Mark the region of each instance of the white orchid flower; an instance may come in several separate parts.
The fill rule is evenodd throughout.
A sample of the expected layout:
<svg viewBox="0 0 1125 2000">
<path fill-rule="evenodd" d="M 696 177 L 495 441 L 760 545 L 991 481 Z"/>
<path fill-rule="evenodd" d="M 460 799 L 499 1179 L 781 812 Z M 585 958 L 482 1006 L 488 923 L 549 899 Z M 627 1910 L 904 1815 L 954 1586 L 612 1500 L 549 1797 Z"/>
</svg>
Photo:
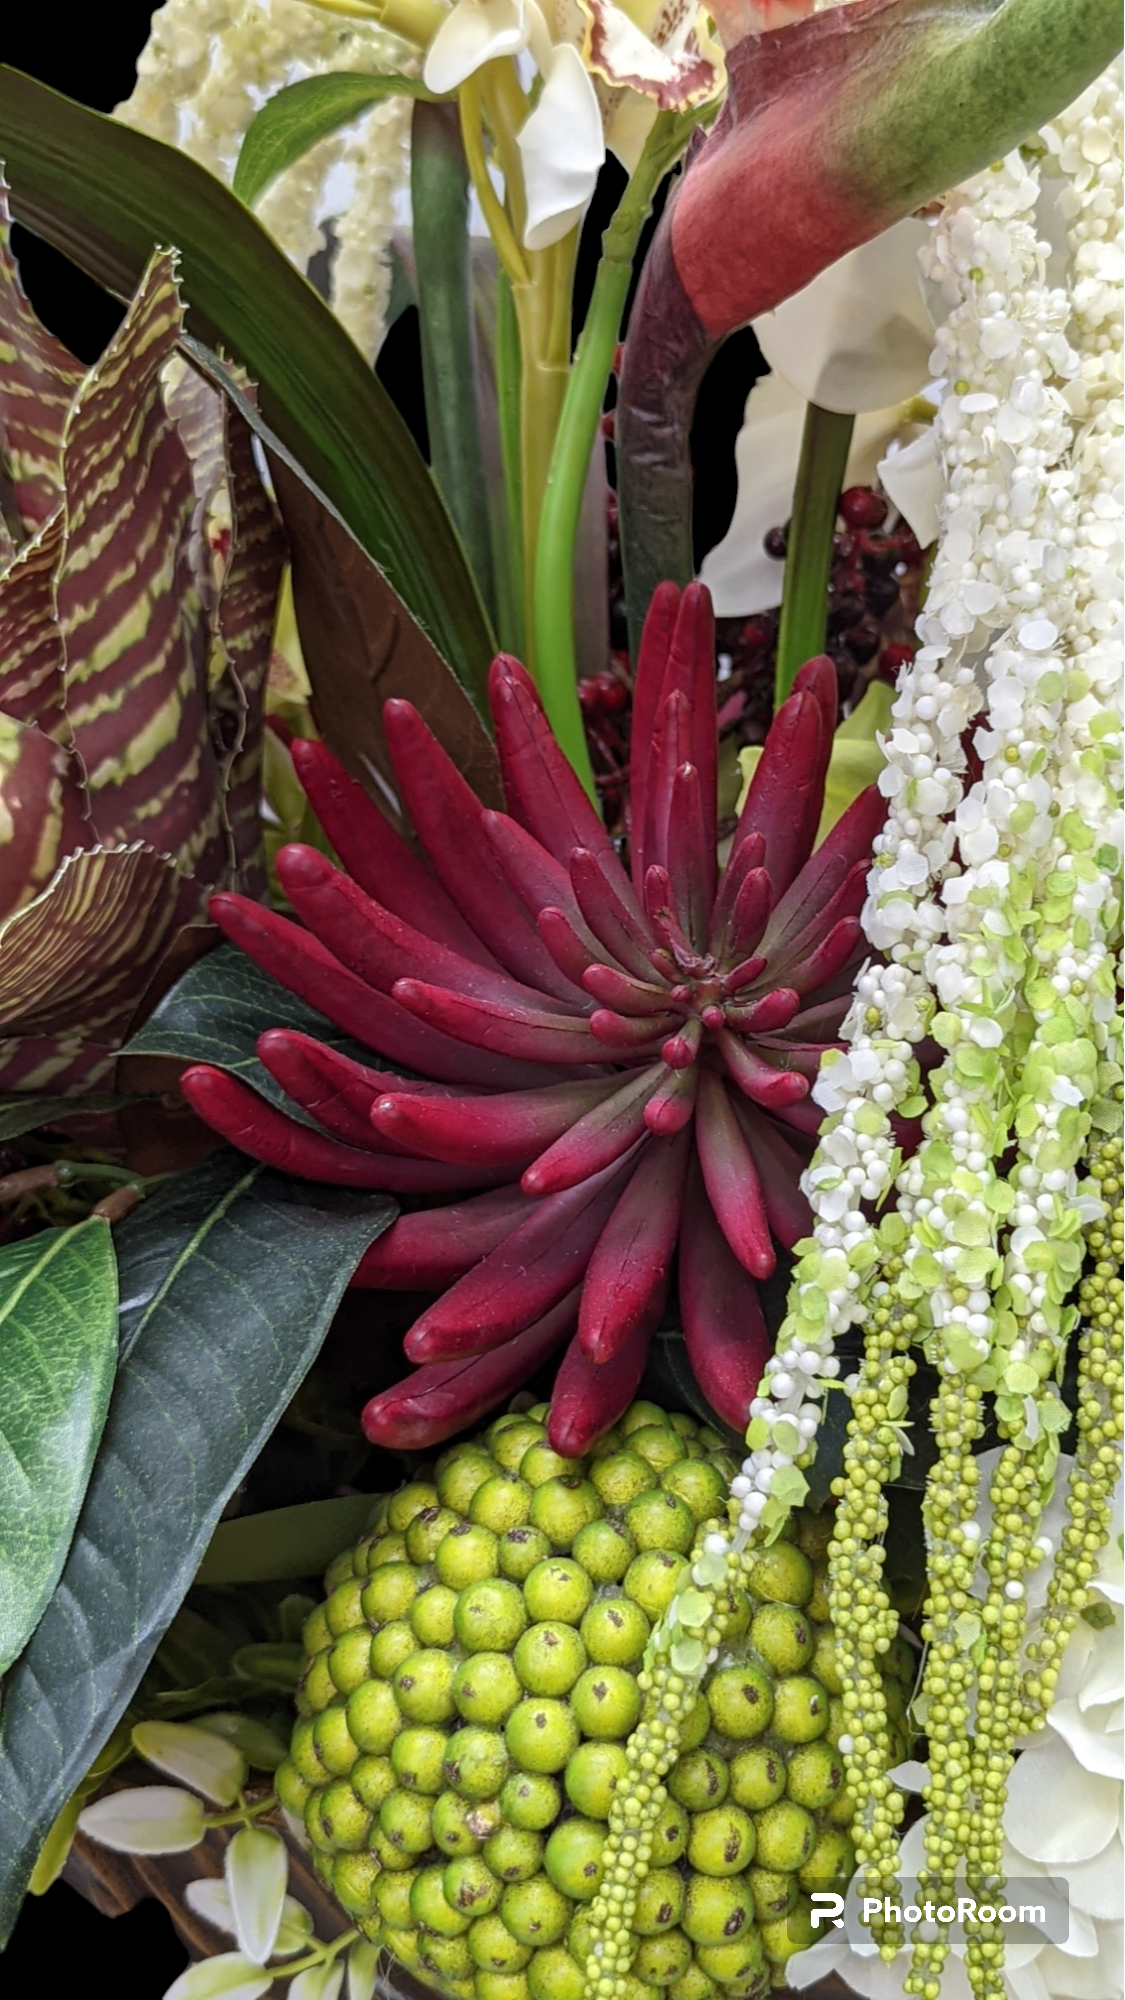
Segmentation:
<svg viewBox="0 0 1125 2000">
<path fill-rule="evenodd" d="M 536 251 L 564 238 L 583 214 L 595 188 L 608 146 L 630 172 L 635 166 L 658 109 L 687 109 L 718 94 L 726 77 L 721 52 L 709 38 L 706 13 L 691 0 L 624 0 L 541 0 L 457 0 L 429 48 L 422 73 L 427 87 L 441 93 L 454 90 L 490 59 L 530 51 L 542 80 L 542 91 L 516 138 L 523 164 L 527 202 L 525 247 Z"/>
<path fill-rule="evenodd" d="M 785 523 L 790 513 L 807 402 L 856 418 L 845 484 L 870 483 L 877 475 L 923 546 L 934 537 L 941 477 L 919 401 L 928 384 L 933 325 L 917 279 L 917 250 L 927 237 L 926 224 L 909 217 L 836 262 L 775 311 L 752 323 L 771 374 L 753 387 L 737 442 L 738 498 L 728 535 L 706 556 L 701 572 L 720 616 L 748 616 L 780 602 L 784 565 L 766 556 L 762 544 L 768 528 Z"/>
</svg>

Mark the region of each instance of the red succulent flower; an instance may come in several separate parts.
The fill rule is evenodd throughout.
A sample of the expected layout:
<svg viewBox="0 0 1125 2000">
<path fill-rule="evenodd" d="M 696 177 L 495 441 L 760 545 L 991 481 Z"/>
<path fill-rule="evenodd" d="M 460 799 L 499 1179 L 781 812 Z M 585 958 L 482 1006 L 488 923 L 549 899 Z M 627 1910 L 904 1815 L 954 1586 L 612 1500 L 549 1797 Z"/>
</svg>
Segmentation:
<svg viewBox="0 0 1125 2000">
<path fill-rule="evenodd" d="M 229 938 L 329 1019 L 413 1075 L 366 1067 L 298 1032 L 270 1031 L 257 1044 L 264 1066 L 322 1130 L 295 1122 L 224 1071 L 200 1065 L 184 1073 L 184 1094 L 215 1129 L 269 1165 L 349 1185 L 461 1198 L 401 1216 L 365 1257 L 358 1283 L 440 1291 L 405 1337 L 417 1373 L 367 1405 L 363 1426 L 374 1441 L 423 1446 L 462 1428 L 529 1377 L 544 1355 L 573 1333 L 554 1388 L 549 1434 L 555 1449 L 576 1455 L 613 1422 L 636 1390 L 678 1246 L 679 1317 L 700 1388 L 729 1422 L 742 1428 L 770 1346 L 756 1287 L 811 1221 L 798 1182 L 820 1115 L 807 1096 L 823 1052 L 837 1038 L 862 944 L 859 913 L 883 805 L 874 789 L 860 796 L 813 854 L 836 716 L 836 672 L 828 659 L 810 661 L 774 721 L 721 875 L 717 867 L 715 686 L 711 603 L 704 588 L 663 585 L 653 598 L 637 666 L 632 723 L 631 878 L 551 733 L 529 675 L 503 655 L 492 664 L 490 694 L 509 814 L 485 811 L 408 702 L 388 703 L 385 729 L 402 793 L 432 873 L 320 745 L 294 744 L 300 778 L 349 875 L 305 845 L 282 849 L 277 872 L 304 928 L 237 895 L 217 896 L 211 910 Z"/>
</svg>

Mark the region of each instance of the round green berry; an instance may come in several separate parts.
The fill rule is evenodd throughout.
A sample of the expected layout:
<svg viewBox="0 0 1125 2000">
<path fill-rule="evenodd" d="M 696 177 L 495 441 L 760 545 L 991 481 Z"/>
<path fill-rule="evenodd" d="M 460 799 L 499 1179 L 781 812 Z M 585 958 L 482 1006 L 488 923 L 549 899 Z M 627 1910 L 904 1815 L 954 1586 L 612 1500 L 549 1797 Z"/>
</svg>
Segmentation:
<svg viewBox="0 0 1125 2000">
<path fill-rule="evenodd" d="M 822 1739 L 797 1747 L 788 1758 L 786 1777 L 787 1796 L 808 1809 L 817 1812 L 827 1809 L 844 1789 L 846 1780 L 844 1761 L 839 1752 Z"/>
<path fill-rule="evenodd" d="M 687 1880 L 681 1928 L 697 1946 L 717 1946 L 733 1942 L 753 1926 L 754 1914 L 751 1896 L 745 1881 L 739 1878 L 717 1879 L 691 1872 Z"/>
<path fill-rule="evenodd" d="M 443 1788 L 443 1773 L 447 1739 L 440 1729 L 424 1726 L 413 1726 L 401 1730 L 390 1747 L 389 1757 L 399 1785 L 408 1791 L 436 1797 Z"/>
<path fill-rule="evenodd" d="M 390 1680 L 401 1662 L 419 1649 L 419 1639 L 412 1618 L 409 1622 L 405 1619 L 394 1620 L 380 1628 L 370 1640 L 370 1673 L 380 1679 Z M 424 1602 L 424 1597 L 416 1599 L 416 1603 Z"/>
<path fill-rule="evenodd" d="M 436 1984 L 455 1994 L 469 1996 L 473 1993 L 472 1977 L 474 1968 L 464 1935 L 452 1938 L 425 1931 L 419 1935 L 418 1958 L 420 1968 L 433 1975 Z"/>
<path fill-rule="evenodd" d="M 551 1698 L 529 1697 L 518 1704 L 509 1718 L 505 1730 L 505 1741 L 513 1761 L 526 1773 L 552 1774 L 562 1770 L 578 1744 L 581 1722 L 575 1705 Z"/>
<path fill-rule="evenodd" d="M 274 1787 L 281 1805 L 296 1817 L 302 1817 L 313 1788 L 290 1759 L 285 1759 L 274 1774 Z"/>
<path fill-rule="evenodd" d="M 419 1576 L 413 1565 L 405 1562 L 390 1562 L 376 1569 L 362 1589 L 361 1600 L 363 1616 L 372 1626 L 379 1626 L 408 1617 L 410 1610 L 419 1588 Z"/>
<path fill-rule="evenodd" d="M 624 1746 L 618 1743 L 602 1741 L 589 1741 L 579 1745 L 567 1762 L 563 1781 L 567 1797 L 576 1810 L 587 1818 L 608 1820 L 615 1791 L 627 1780 L 629 1766 Z"/>
<path fill-rule="evenodd" d="M 535 1950 L 526 1973 L 527 1984 L 533 2000 L 584 2000 L 585 1976 L 582 1968 L 562 1945 Z"/>
<path fill-rule="evenodd" d="M 313 1736 L 314 1724 L 312 1720 L 303 1718 L 295 1725 L 290 1744 L 290 1760 L 299 1777 L 310 1787 L 326 1783 L 330 1774 L 318 1754 Z"/>
<path fill-rule="evenodd" d="M 484 1972 L 507 1973 L 519 1972 L 530 1961 L 531 1948 L 521 1943 L 507 1926 L 497 1910 L 479 1917 L 473 1921 L 467 1934 L 468 1948 L 474 1964 Z"/>
<path fill-rule="evenodd" d="M 829 1720 L 829 1698 L 820 1683 L 811 1676 L 796 1675 L 779 1680 L 774 1687 L 773 1728 L 784 1742 L 792 1744 L 808 1743 L 825 1734 Z"/>
<path fill-rule="evenodd" d="M 317 1754 L 326 1770 L 333 1776 L 346 1776 L 352 1768 L 361 1750 L 370 1746 L 358 1743 L 349 1726 L 349 1711 L 339 1702 L 318 1715 L 313 1724 L 312 1740 Z M 349 1698 L 349 1707 L 357 1699 L 354 1695 Z"/>
<path fill-rule="evenodd" d="M 750 1640 L 755 1651 L 768 1667 L 777 1674 L 795 1674 L 811 1660 L 816 1644 L 813 1626 L 807 1616 L 795 1607 L 772 1602 L 761 1605 L 753 1617 L 750 1629 Z"/>
<path fill-rule="evenodd" d="M 697 1526 L 725 1511 L 726 1484 L 721 1474 L 710 1461 L 685 1458 L 669 1466 L 661 1476 L 661 1488 L 687 1505 Z"/>
<path fill-rule="evenodd" d="M 816 1824 L 810 1812 L 789 1799 L 782 1799 L 757 1815 L 757 1861 L 760 1868 L 793 1874 L 807 1863 L 816 1842 Z"/>
<path fill-rule="evenodd" d="M 373 1813 L 361 1802 L 348 1779 L 339 1778 L 332 1781 L 319 1795 L 320 1822 L 326 1833 L 326 1844 L 334 1848 L 355 1851 L 364 1849 L 373 1823 Z"/>
<path fill-rule="evenodd" d="M 458 1593 L 447 1585 L 436 1583 L 421 1591 L 415 1599 L 410 1612 L 410 1624 L 419 1644 L 428 1647 L 448 1647 L 454 1639 L 454 1616 Z"/>
<path fill-rule="evenodd" d="M 459 1592 L 495 1577 L 498 1571 L 497 1538 L 489 1528 L 462 1520 L 449 1530 L 438 1547 L 434 1557 L 434 1566 L 438 1581 Z"/>
<path fill-rule="evenodd" d="M 372 1636 L 365 1624 L 346 1633 L 334 1643 L 327 1657 L 328 1672 L 336 1692 L 346 1696 L 367 1679 L 371 1670 Z"/>
<path fill-rule="evenodd" d="M 721 1734 L 737 1741 L 753 1738 L 762 1733 L 770 1724 L 774 1705 L 773 1687 L 770 1678 L 762 1668 L 749 1662 L 743 1665 L 723 1669 L 714 1676 L 707 1691 L 714 1728 Z"/>
<path fill-rule="evenodd" d="M 724 1758 L 700 1746 L 681 1755 L 672 1767 L 667 1780 L 668 1790 L 674 1800 L 692 1813 L 705 1811 L 725 1801 L 729 1783 L 728 1767 Z"/>
<path fill-rule="evenodd" d="M 443 1890 L 446 1900 L 453 1908 L 471 1919 L 495 1909 L 500 1899 L 502 1885 L 480 1856 L 462 1856 L 449 1861 L 442 1876 Z"/>
<path fill-rule="evenodd" d="M 475 2000 L 530 2000 L 530 1988 L 523 1973 L 502 1973 L 478 1968 L 466 1996 L 475 1995 Z"/>
<path fill-rule="evenodd" d="M 587 1648 L 573 1626 L 555 1620 L 533 1624 L 520 1638 L 515 1648 L 514 1665 L 522 1686 L 531 1694 L 558 1696 L 566 1694 L 587 1665 Z"/>
<path fill-rule="evenodd" d="M 748 1930 L 734 1941 L 702 1947 L 697 1951 L 697 1960 L 701 1969 L 734 1996 L 754 1994 L 760 1991 L 760 1976 L 766 1959 L 762 1939 L 758 1932 Z"/>
<path fill-rule="evenodd" d="M 388 1837 L 377 1824 L 370 1837 L 370 1849 L 384 1870 L 402 1872 L 414 1868 L 417 1857 L 405 1848 L 398 1845 Z"/>
<path fill-rule="evenodd" d="M 388 1498 L 385 1517 L 387 1525 L 392 1531 L 404 1533 L 418 1514 L 439 1504 L 439 1496 L 436 1486 L 428 1481 L 414 1481 L 406 1484 Z"/>
<path fill-rule="evenodd" d="M 668 1989 L 669 2000 L 711 2000 L 716 1990 L 715 1983 L 703 1970 L 694 1959 L 687 1969 Z"/>
<path fill-rule="evenodd" d="M 591 1901 L 601 1885 L 603 1870 L 602 1856 L 606 1838 L 606 1827 L 592 1820 L 576 1816 L 559 1823 L 546 1842 L 543 1865 L 547 1876 L 560 1893 L 575 1902 Z"/>
<path fill-rule="evenodd" d="M 667 1989 L 684 1976 L 691 1964 L 693 1955 L 691 1943 L 680 1929 L 673 1929 L 660 1934 L 642 1939 L 633 1961 L 632 1970 L 635 1976 L 646 1985 Z"/>
<path fill-rule="evenodd" d="M 684 1911 L 685 1887 L 683 1875 L 675 1868 L 658 1866 L 650 1869 L 639 1885 L 632 1929 L 643 1938 L 666 1931 L 679 1924 Z"/>
<path fill-rule="evenodd" d="M 380 1830 L 392 1847 L 403 1853 L 412 1855 L 424 1853 L 431 1844 L 431 1822 L 430 1799 L 400 1788 L 387 1795 L 379 1809 L 378 1823 Z"/>
<path fill-rule="evenodd" d="M 638 1426 L 628 1433 L 630 1451 L 644 1459 L 659 1479 L 673 1464 L 686 1458 L 685 1444 L 676 1432 L 665 1423 Z"/>
<path fill-rule="evenodd" d="M 591 1662 L 599 1665 L 632 1666 L 641 1660 L 651 1632 L 649 1621 L 638 1605 L 624 1595 L 596 1599 L 581 1622 L 581 1637 Z"/>
<path fill-rule="evenodd" d="M 584 1737 L 621 1741 L 632 1731 L 640 1717 L 641 1697 L 636 1678 L 623 1668 L 611 1666 L 589 1667 L 577 1681 L 571 1693 L 571 1705 L 578 1729 Z"/>
<path fill-rule="evenodd" d="M 764 1744 L 755 1744 L 737 1755 L 730 1763 L 730 1796 L 733 1802 L 747 1810 L 758 1811 L 773 1803 L 783 1795 L 787 1783 L 786 1765 L 780 1753 Z"/>
<path fill-rule="evenodd" d="M 325 1603 L 320 1603 L 305 1619 L 302 1629 L 302 1644 L 306 1655 L 311 1656 L 328 1649 L 332 1645 L 333 1636 L 327 1624 Z"/>
<path fill-rule="evenodd" d="M 360 1579 L 350 1574 L 347 1579 L 339 1584 L 327 1599 L 324 1606 L 325 1621 L 333 1638 L 338 1638 L 363 1622 L 364 1616 L 361 1601 L 364 1586 Z"/>
<path fill-rule="evenodd" d="M 498 1541 L 498 1557 L 500 1573 L 505 1577 L 522 1584 L 533 1570 L 550 1556 L 551 1546 L 546 1536 L 539 1530 L 527 1524 L 510 1529 Z"/>
<path fill-rule="evenodd" d="M 655 1489 L 636 1497 L 625 1510 L 625 1524 L 641 1551 L 660 1551 L 686 1555 L 692 1548 L 696 1534 L 695 1518 L 685 1502 L 672 1493 Z"/>
<path fill-rule="evenodd" d="M 414 1922 L 441 1937 L 456 1937 L 464 1934 L 469 1928 L 471 1918 L 447 1900 L 444 1887 L 445 1869 L 440 1863 L 421 1868 L 416 1875 L 410 1892 L 410 1913 Z"/>
<path fill-rule="evenodd" d="M 494 1876 L 503 1884 L 527 1881 L 541 1869 L 544 1847 L 542 1836 L 535 1831 L 502 1825 L 486 1842 L 483 1857 Z"/>
<path fill-rule="evenodd" d="M 447 1789 L 435 1799 L 432 1812 L 433 1843 L 445 1854 L 456 1857 L 475 1854 L 501 1822 L 500 1808 L 495 1801 L 468 1800 Z"/>
<path fill-rule="evenodd" d="M 548 1536 L 553 1549 L 560 1552 L 568 1551 L 581 1528 L 602 1516 L 602 1503 L 594 1486 L 579 1475 L 571 1473 L 547 1480 L 533 1491 L 530 1512 L 530 1522 Z"/>
<path fill-rule="evenodd" d="M 520 1462 L 519 1472 L 521 1478 L 533 1488 L 537 1488 L 553 1478 L 582 1474 L 585 1470 L 585 1461 L 570 1460 L 557 1453 L 544 1441 L 539 1441 L 528 1448 Z"/>
<path fill-rule="evenodd" d="M 798 1879 L 802 1888 L 809 1891 L 826 1886 L 844 1885 L 850 1880 L 855 1866 L 855 1851 L 852 1841 L 843 1830 L 824 1826 L 818 1834 L 815 1846 L 799 1872 Z"/>
<path fill-rule="evenodd" d="M 623 1436 L 630 1437 L 632 1433 L 645 1426 L 658 1425 L 668 1429 L 672 1428 L 668 1415 L 661 1407 L 650 1401 L 636 1400 L 618 1421 L 618 1426 Z"/>
<path fill-rule="evenodd" d="M 466 1722 L 477 1723 L 489 1728 L 497 1728 L 504 1722 L 520 1698 L 522 1690 L 514 1665 L 506 1653 L 478 1652 L 459 1662 L 453 1671 L 452 1694 L 457 1711 Z"/>
<path fill-rule="evenodd" d="M 631 1564 L 625 1576 L 623 1585 L 626 1595 L 639 1605 L 651 1622 L 655 1623 L 669 1606 L 688 1568 L 685 1558 L 681 1555 L 658 1549 L 649 1549 L 638 1555 Z"/>
<path fill-rule="evenodd" d="M 686 1853 L 690 1824 L 688 1812 L 675 1798 L 668 1797 L 661 1807 L 652 1828 L 652 1857 L 655 1867 L 677 1861 Z"/>
<path fill-rule="evenodd" d="M 813 1590 L 813 1567 L 806 1555 L 792 1543 L 779 1541 L 758 1552 L 750 1574 L 749 1585 L 752 1594 L 760 1599 L 801 1607 L 807 1605 Z"/>
<path fill-rule="evenodd" d="M 539 1562 L 526 1577 L 523 1594 L 529 1619 L 534 1622 L 558 1622 L 579 1625 L 593 1597 L 593 1587 L 590 1578 L 577 1562 L 563 1557 Z"/>
<path fill-rule="evenodd" d="M 396 1700 L 403 1715 L 411 1722 L 434 1724 L 447 1720 L 456 1712 L 453 1689 L 455 1666 L 448 1653 L 434 1649 L 415 1651 L 396 1668 L 392 1684 Z"/>
<path fill-rule="evenodd" d="M 404 1535 L 395 1533 L 385 1533 L 372 1542 L 367 1552 L 366 1565 L 368 1575 L 373 1574 L 377 1568 L 393 1562 L 401 1562 L 406 1560 L 406 1544 Z"/>
<path fill-rule="evenodd" d="M 463 1516 L 467 1514 L 475 1491 L 497 1471 L 496 1462 L 486 1453 L 478 1448 L 462 1446 L 440 1463 L 436 1478 L 436 1490 L 441 1503 Z"/>
<path fill-rule="evenodd" d="M 518 1587 L 509 1580 L 493 1577 L 474 1583 L 461 1591 L 455 1613 L 455 1634 L 458 1641 L 469 1652 L 510 1652 L 528 1623 L 523 1597 Z M 474 1528 L 470 1532 L 483 1535 L 489 1531 Z"/>
<path fill-rule="evenodd" d="M 747 1872 L 747 1881 L 750 1888 L 758 1921 L 763 1922 L 786 1913 L 796 1901 L 798 1893 L 797 1876 L 782 1872 L 755 1867 Z"/>
<path fill-rule="evenodd" d="M 376 1909 L 375 1886 L 381 1872 L 374 1856 L 367 1852 L 342 1851 L 338 1853 L 332 1867 L 331 1878 L 332 1892 L 340 1906 L 353 1917 L 368 1916 Z"/>
<path fill-rule="evenodd" d="M 446 1784 L 467 1799 L 490 1799 L 496 1796 L 508 1773 L 509 1761 L 504 1738 L 494 1731 L 469 1725 L 455 1732 L 448 1738 L 445 1748 L 444 1772 Z"/>
<path fill-rule="evenodd" d="M 575 1538 L 572 1554 L 596 1585 L 614 1584 L 622 1580 L 637 1552 L 636 1543 L 626 1528 L 616 1521 L 604 1518 L 585 1526 Z"/>
<path fill-rule="evenodd" d="M 762 1945 L 772 1962 L 780 1968 L 791 1955 L 808 1948 L 817 1941 L 818 1935 L 811 1922 L 812 1906 L 808 1898 L 799 1897 L 784 1919 L 769 1920 L 761 1926 Z"/>
<path fill-rule="evenodd" d="M 699 1692 L 682 1723 L 680 1730 L 680 1752 L 694 1749 L 704 1742 L 712 1726 L 710 1707 L 706 1694 Z"/>
<path fill-rule="evenodd" d="M 513 1828 L 538 1832 L 552 1825 L 561 1810 L 562 1800 L 558 1785 L 551 1775 L 521 1770 L 513 1773 L 506 1781 L 499 1796 L 499 1803 L 505 1822 Z"/>
<path fill-rule="evenodd" d="M 499 1913 L 506 1927 L 519 1942 L 531 1948 L 558 1944 L 565 1935 L 571 1916 L 571 1903 L 557 1889 L 544 1872 L 523 1882 L 510 1885 L 503 1891 Z"/>
<path fill-rule="evenodd" d="M 376 1877 L 374 1888 L 374 1900 L 380 1915 L 385 1923 L 397 1928 L 410 1928 L 410 1892 L 418 1870 L 411 1868 L 404 1871 L 381 1871 Z"/>
<path fill-rule="evenodd" d="M 350 1774 L 349 1781 L 358 1798 L 371 1812 L 376 1813 L 384 1798 L 395 1788 L 397 1780 L 389 1757 L 366 1754 L 359 1757 Z"/>
<path fill-rule="evenodd" d="M 445 1535 L 460 1524 L 461 1516 L 449 1508 L 434 1506 L 425 1509 L 416 1516 L 406 1531 L 406 1549 L 409 1560 L 419 1566 L 430 1562 Z"/>
<path fill-rule="evenodd" d="M 470 1505 L 469 1516 L 471 1522 L 486 1527 L 498 1536 L 526 1522 L 529 1516 L 532 1494 L 531 1486 L 516 1473 L 500 1472 L 477 1488 Z"/>
<path fill-rule="evenodd" d="M 493 1425 L 485 1435 L 495 1461 L 504 1469 L 518 1471 L 526 1453 L 545 1438 L 545 1430 L 542 1424 L 521 1416 L 509 1416 Z"/>
<path fill-rule="evenodd" d="M 590 1480 L 606 1507 L 623 1508 L 640 1495 L 653 1489 L 656 1484 L 656 1477 L 650 1464 L 633 1451 L 621 1450 L 595 1461 L 590 1470 Z"/>
<path fill-rule="evenodd" d="M 693 1818 L 687 1852 L 689 1866 L 701 1873 L 719 1877 L 742 1873 L 754 1858 L 756 1839 L 754 1823 L 745 1811 L 727 1801 L 721 1806 L 699 1813 Z"/>
<path fill-rule="evenodd" d="M 337 1700 L 340 1692 L 329 1670 L 329 1652 L 323 1652 L 310 1660 L 304 1672 L 299 1693 L 300 1710 L 303 1714 L 312 1715 L 318 1714 Z"/>
</svg>

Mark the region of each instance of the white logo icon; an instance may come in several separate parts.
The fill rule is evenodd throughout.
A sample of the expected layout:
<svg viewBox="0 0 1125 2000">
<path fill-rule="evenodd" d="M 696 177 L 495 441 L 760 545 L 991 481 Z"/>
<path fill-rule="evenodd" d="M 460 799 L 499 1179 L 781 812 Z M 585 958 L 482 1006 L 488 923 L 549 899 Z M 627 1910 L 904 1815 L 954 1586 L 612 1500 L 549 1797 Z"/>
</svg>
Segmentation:
<svg viewBox="0 0 1125 2000">
<path fill-rule="evenodd" d="M 818 1928 L 822 1921 L 830 1921 L 834 1928 L 844 1928 L 843 1915 L 846 1900 L 840 1895 L 828 1892 L 813 1892 L 811 1898 L 812 1907 L 811 1916 L 812 1929 Z"/>
</svg>

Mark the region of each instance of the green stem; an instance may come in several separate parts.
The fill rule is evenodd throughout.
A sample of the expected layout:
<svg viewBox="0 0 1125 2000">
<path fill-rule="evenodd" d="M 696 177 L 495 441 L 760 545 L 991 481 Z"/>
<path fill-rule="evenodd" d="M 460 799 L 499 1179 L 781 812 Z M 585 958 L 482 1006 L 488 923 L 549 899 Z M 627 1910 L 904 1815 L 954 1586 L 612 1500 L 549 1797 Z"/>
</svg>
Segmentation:
<svg viewBox="0 0 1125 2000">
<path fill-rule="evenodd" d="M 776 711 L 788 695 L 801 665 L 824 650 L 827 624 L 827 600 L 837 508 L 851 442 L 854 417 L 830 412 L 810 402 L 807 406 L 787 546 L 785 576 L 777 648 L 774 706 Z"/>
<path fill-rule="evenodd" d="M 498 424 L 503 477 L 506 530 L 506 561 L 498 558 L 496 566 L 501 644 L 522 658 L 524 648 L 523 617 L 525 587 L 522 526 L 520 421 L 520 355 L 519 336 L 511 284 L 504 270 L 497 273 L 495 359 Z"/>
<path fill-rule="evenodd" d="M 271 1792 L 262 1799 L 252 1803 L 241 1797 L 238 1806 L 226 1812 L 206 1815 L 203 1822 L 207 1828 L 221 1828 L 231 1825 L 249 1825 L 258 1818 L 275 1810 L 278 1804 L 277 1795 Z"/>
<path fill-rule="evenodd" d="M 533 593 L 536 672 L 544 703 L 559 741 L 592 797 L 595 790 L 577 696 L 573 596 L 575 551 L 582 498 L 611 370 L 638 241 L 659 183 L 679 155 L 697 119 L 695 114 L 661 113 L 656 120 L 634 174 L 602 239 L 602 252 L 589 309 L 578 344 L 556 432 L 539 523 Z"/>
</svg>

